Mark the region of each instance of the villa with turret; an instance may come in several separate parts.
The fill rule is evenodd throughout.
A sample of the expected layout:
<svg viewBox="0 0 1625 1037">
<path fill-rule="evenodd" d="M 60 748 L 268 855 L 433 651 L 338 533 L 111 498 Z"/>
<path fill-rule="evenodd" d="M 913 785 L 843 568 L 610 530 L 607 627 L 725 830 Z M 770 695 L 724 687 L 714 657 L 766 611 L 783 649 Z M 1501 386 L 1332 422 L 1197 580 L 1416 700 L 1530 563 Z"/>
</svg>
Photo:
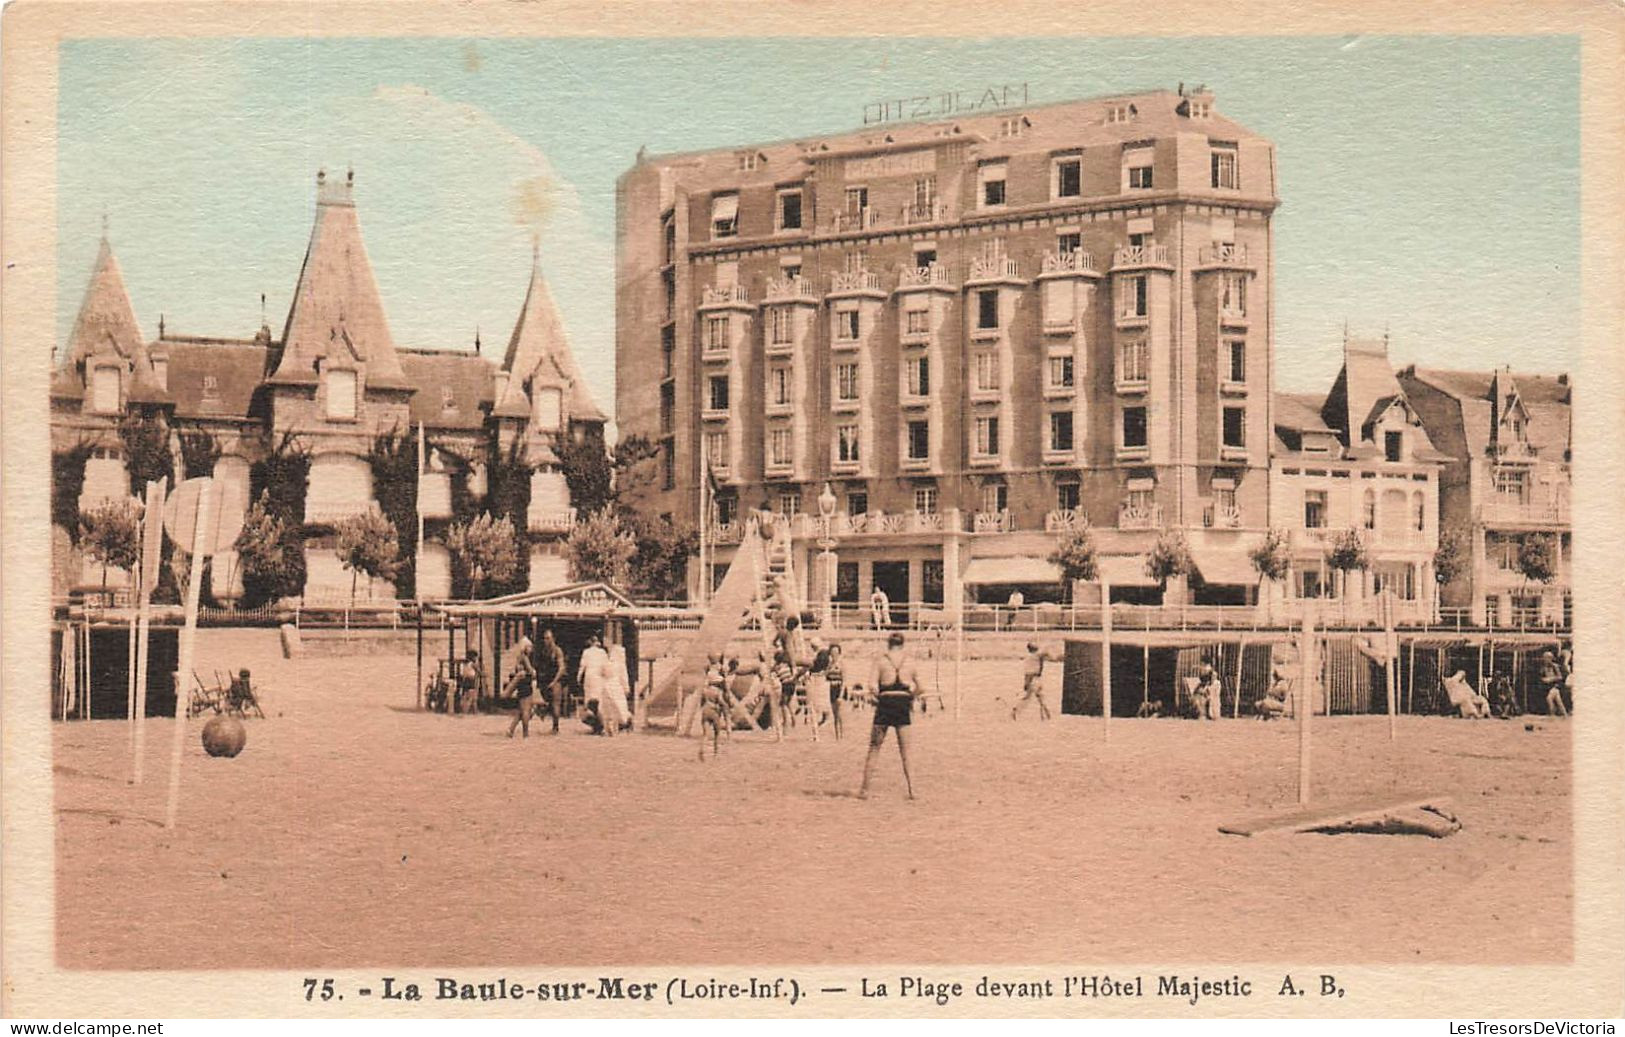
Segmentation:
<svg viewBox="0 0 1625 1037">
<path fill-rule="evenodd" d="M 513 519 L 522 548 L 517 589 L 562 584 L 568 577 L 561 545 L 576 517 L 556 448 L 567 441 L 602 440 L 606 418 L 587 389 L 535 256 L 510 339 L 499 361 L 472 349 L 417 349 L 395 345 L 361 236 L 351 173 L 340 179 L 318 173 L 314 228 L 282 334 L 263 324 L 251 337 L 202 337 L 170 333 L 161 320 L 156 339 L 144 336 L 105 233 L 72 333 L 58 356 L 51 388 L 52 454 L 82 486 L 75 500 L 57 502 L 54 531 L 55 594 L 101 585 L 102 571 L 74 544 L 71 516 L 135 495 L 127 448 L 133 423 L 162 430 L 175 479 L 212 473 L 225 507 L 243 514 L 264 490 L 272 472 L 304 472 L 302 485 L 280 488 L 281 496 L 303 503 L 293 523 L 303 552 L 306 599 L 349 597 L 352 580 L 334 551 L 334 526 L 349 516 L 375 509 L 398 521 L 405 586 L 362 580 L 363 594 L 374 598 L 467 596 L 444 541 L 450 523 L 486 511 Z M 391 514 L 375 481 L 379 457 L 414 460 L 407 472 L 407 519 Z M 230 602 L 243 593 L 242 573 L 230 551 L 213 560 L 209 593 Z M 182 447 L 188 436 L 209 445 L 194 458 Z M 281 454 L 298 457 L 294 465 L 266 464 Z M 108 586 L 123 586 L 129 575 L 115 570 Z"/>
</svg>

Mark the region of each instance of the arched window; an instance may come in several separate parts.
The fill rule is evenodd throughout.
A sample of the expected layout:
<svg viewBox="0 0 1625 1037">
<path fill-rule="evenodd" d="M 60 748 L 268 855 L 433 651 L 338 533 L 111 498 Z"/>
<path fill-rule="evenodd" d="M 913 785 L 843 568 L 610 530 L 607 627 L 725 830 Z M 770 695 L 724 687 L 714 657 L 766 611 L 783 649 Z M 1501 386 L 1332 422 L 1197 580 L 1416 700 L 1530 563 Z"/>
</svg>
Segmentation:
<svg viewBox="0 0 1625 1037">
<path fill-rule="evenodd" d="M 562 422 L 562 393 L 558 388 L 539 388 L 535 393 L 534 422 L 539 429 L 555 430 L 559 428 Z"/>
</svg>

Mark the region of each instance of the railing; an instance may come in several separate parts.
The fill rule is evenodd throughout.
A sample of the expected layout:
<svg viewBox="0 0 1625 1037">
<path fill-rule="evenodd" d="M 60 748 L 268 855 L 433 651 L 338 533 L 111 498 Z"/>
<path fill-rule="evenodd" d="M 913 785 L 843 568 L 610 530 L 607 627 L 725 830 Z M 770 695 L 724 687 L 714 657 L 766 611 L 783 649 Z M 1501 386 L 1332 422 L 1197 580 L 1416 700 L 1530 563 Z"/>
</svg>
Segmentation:
<svg viewBox="0 0 1625 1037">
<path fill-rule="evenodd" d="M 765 284 L 764 296 L 765 302 L 804 301 L 818 301 L 817 289 L 809 279 L 800 277 L 768 279 Z"/>
<path fill-rule="evenodd" d="M 1045 517 L 1045 532 L 1072 532 L 1086 528 L 1089 524 L 1085 512 L 1081 509 L 1056 509 L 1048 512 Z"/>
<path fill-rule="evenodd" d="M 1479 507 L 1479 519 L 1480 523 L 1498 523 L 1565 525 L 1570 523 L 1570 508 L 1568 500 L 1561 498 L 1540 502 L 1527 502 L 1515 500 L 1498 500 L 1493 497 Z"/>
<path fill-rule="evenodd" d="M 971 260 L 968 280 L 977 281 L 1008 279 L 1020 279 L 1020 274 L 1015 260 L 1002 255 L 976 257 Z"/>
<path fill-rule="evenodd" d="M 743 525 L 737 521 L 730 522 L 712 524 L 709 531 L 712 541 L 719 544 L 736 544 L 741 542 L 743 534 Z"/>
<path fill-rule="evenodd" d="M 871 208 L 866 207 L 855 213 L 842 212 L 835 214 L 830 221 L 830 229 L 837 233 L 865 230 L 880 226 L 883 222 L 878 211 Z"/>
<path fill-rule="evenodd" d="M 1120 505 L 1117 525 L 1121 529 L 1149 529 L 1160 528 L 1162 524 L 1162 514 L 1160 504 L 1147 505 Z"/>
<path fill-rule="evenodd" d="M 308 524 L 334 524 L 361 515 L 378 511 L 378 505 L 371 499 L 363 502 L 341 502 L 312 504 L 307 501 L 304 521 Z"/>
<path fill-rule="evenodd" d="M 1096 274 L 1093 254 L 1082 250 L 1074 250 L 1069 252 L 1046 252 L 1042 258 L 1041 273 L 1077 273 Z"/>
<path fill-rule="evenodd" d="M 1238 528 L 1242 525 L 1240 509 L 1234 506 L 1215 505 L 1208 505 L 1204 512 L 1204 525 L 1208 527 L 1221 528 Z"/>
<path fill-rule="evenodd" d="M 1115 250 L 1113 254 L 1113 270 L 1158 265 L 1166 266 L 1170 263 L 1167 245 L 1155 244 L 1130 246 Z"/>
<path fill-rule="evenodd" d="M 532 532 L 568 532 L 575 527 L 576 519 L 576 509 L 572 508 L 533 510 L 527 514 L 527 529 Z"/>
<path fill-rule="evenodd" d="M 1248 263 L 1248 253 L 1245 245 L 1228 243 L 1215 243 L 1198 250 L 1198 263 L 1203 266 L 1244 265 Z"/>
<path fill-rule="evenodd" d="M 1340 531 L 1329 527 L 1322 527 L 1304 528 L 1300 527 L 1291 530 L 1291 542 L 1294 549 L 1321 549 Z"/>
<path fill-rule="evenodd" d="M 977 533 L 1001 533 L 1013 531 L 1014 526 L 1012 515 L 1007 509 L 998 511 L 980 511 L 970 514 L 970 531 Z"/>
<path fill-rule="evenodd" d="M 882 292 L 880 276 L 876 273 L 865 270 L 834 273 L 831 278 L 831 293 L 856 292 Z"/>
<path fill-rule="evenodd" d="M 729 286 L 704 288 L 702 292 L 702 306 L 726 305 L 750 302 L 748 289 L 744 286 L 736 284 Z"/>
<path fill-rule="evenodd" d="M 942 286 L 950 286 L 949 272 L 946 267 L 938 263 L 932 263 L 924 266 L 914 267 L 906 267 L 899 273 L 899 288 Z"/>
<path fill-rule="evenodd" d="M 939 221 L 945 218 L 945 208 L 941 202 L 933 202 L 925 205 L 910 204 L 902 208 L 900 215 L 900 224 L 909 225 Z"/>
</svg>

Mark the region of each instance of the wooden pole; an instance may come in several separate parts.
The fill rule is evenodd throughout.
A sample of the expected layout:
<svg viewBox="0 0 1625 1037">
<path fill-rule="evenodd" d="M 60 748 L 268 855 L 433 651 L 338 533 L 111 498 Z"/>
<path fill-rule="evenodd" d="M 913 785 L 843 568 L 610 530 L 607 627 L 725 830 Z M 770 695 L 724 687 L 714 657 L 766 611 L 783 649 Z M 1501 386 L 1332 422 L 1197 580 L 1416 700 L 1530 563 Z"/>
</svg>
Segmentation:
<svg viewBox="0 0 1625 1037">
<path fill-rule="evenodd" d="M 144 766 L 147 704 L 150 681 L 149 677 L 151 594 L 156 582 L 157 566 L 161 564 L 161 549 L 164 535 L 162 516 L 168 483 L 164 480 L 147 482 L 145 515 L 157 518 L 157 524 L 147 528 L 141 551 L 143 559 L 151 557 L 153 568 L 143 567 L 141 584 L 139 589 L 138 676 L 135 716 L 134 768 L 133 781 L 138 786 L 143 782 Z"/>
<path fill-rule="evenodd" d="M 1311 717 L 1314 708 L 1315 686 L 1318 680 L 1319 655 L 1315 629 L 1313 606 L 1305 602 L 1302 628 L 1302 639 L 1299 652 L 1301 670 L 1296 708 L 1299 722 L 1299 762 L 1298 801 L 1301 806 L 1310 802 L 1311 771 Z"/>
<path fill-rule="evenodd" d="M 137 623 L 137 611 L 132 607 L 130 614 L 127 641 L 127 725 L 130 744 L 133 750 L 134 734 L 134 715 L 136 671 Z M 131 567 L 131 583 L 132 591 L 138 590 L 140 579 L 140 563 L 139 558 Z M 138 525 L 138 543 L 140 534 Z"/>
<path fill-rule="evenodd" d="M 77 701 L 77 711 L 81 720 L 87 716 L 87 704 L 92 692 L 94 676 L 92 666 L 92 628 L 87 615 L 84 623 L 85 639 L 85 651 L 84 655 L 86 680 Z"/>
<path fill-rule="evenodd" d="M 964 639 L 964 615 L 963 602 L 957 610 L 958 616 L 955 626 L 956 652 L 954 666 L 954 685 L 955 691 L 954 716 L 956 721 L 960 720 L 962 703 L 963 665 Z"/>
<path fill-rule="evenodd" d="M 1113 619 L 1110 604 L 1110 581 L 1103 577 L 1099 583 L 1102 604 L 1101 683 L 1101 697 L 1103 717 L 1103 741 L 1110 743 L 1110 722 L 1112 714 L 1111 648 Z"/>
<path fill-rule="evenodd" d="M 1408 663 L 1408 676 L 1406 692 L 1406 712 L 1410 714 L 1414 713 L 1415 667 L 1417 646 L 1413 637 Z"/>
<path fill-rule="evenodd" d="M 196 626 L 205 556 L 212 548 L 212 528 L 214 484 L 212 479 L 203 483 L 198 499 L 196 522 L 193 530 L 191 560 L 186 596 L 184 625 L 180 634 L 178 671 L 175 683 L 176 695 L 175 716 L 165 828 L 174 829 L 178 814 L 181 776 L 187 726 L 187 696 L 183 690 L 184 676 L 192 673 L 194 664 Z"/>
<path fill-rule="evenodd" d="M 422 606 L 422 598 L 417 600 L 416 617 L 416 666 L 417 672 L 416 691 L 415 695 L 417 708 L 422 711 L 423 705 L 424 675 L 423 671 L 424 653 L 424 636 Z"/>
<path fill-rule="evenodd" d="M 1241 698 L 1241 685 L 1243 670 L 1243 664 L 1246 642 L 1246 636 L 1244 633 L 1239 640 L 1236 654 L 1235 677 L 1233 686 L 1235 690 L 1235 695 L 1233 707 L 1233 718 L 1239 719 L 1239 713 Z"/>
<path fill-rule="evenodd" d="M 1385 590 L 1383 601 L 1383 611 L 1385 631 L 1384 654 L 1384 676 L 1389 724 L 1390 742 L 1397 741 L 1397 680 L 1398 674 L 1397 643 L 1394 624 L 1394 600 L 1391 590 Z"/>
</svg>

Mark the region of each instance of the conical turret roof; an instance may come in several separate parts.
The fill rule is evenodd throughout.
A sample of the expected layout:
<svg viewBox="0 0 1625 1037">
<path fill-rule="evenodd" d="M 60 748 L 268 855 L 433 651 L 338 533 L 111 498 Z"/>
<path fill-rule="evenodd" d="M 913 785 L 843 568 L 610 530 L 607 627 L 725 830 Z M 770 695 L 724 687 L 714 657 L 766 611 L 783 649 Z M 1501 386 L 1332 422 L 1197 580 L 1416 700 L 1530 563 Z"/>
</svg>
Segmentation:
<svg viewBox="0 0 1625 1037">
<path fill-rule="evenodd" d="M 62 360 L 63 366 L 75 365 L 87 356 L 110 349 L 125 357 L 133 357 L 143 340 L 118 262 L 104 232 L 92 272 Z"/>
<path fill-rule="evenodd" d="M 360 232 L 352 196 L 353 176 L 348 174 L 343 184 L 328 181 L 324 172 L 318 174 L 318 195 L 314 226 L 284 333 L 282 353 L 271 382 L 309 382 L 314 380 L 318 360 L 327 354 L 333 339 L 344 338 L 367 365 L 367 382 L 377 386 L 406 386 L 405 381 Z"/>
<path fill-rule="evenodd" d="M 564 384 L 568 418 L 573 421 L 606 421 L 607 417 L 597 406 L 576 363 L 565 329 L 540 268 L 538 251 L 533 250 L 532 268 L 525 298 L 502 361 L 501 369 L 509 373 L 507 384 L 493 411 L 497 416 L 524 416 L 530 413 L 530 400 L 524 385 L 534 379 Z"/>
</svg>

